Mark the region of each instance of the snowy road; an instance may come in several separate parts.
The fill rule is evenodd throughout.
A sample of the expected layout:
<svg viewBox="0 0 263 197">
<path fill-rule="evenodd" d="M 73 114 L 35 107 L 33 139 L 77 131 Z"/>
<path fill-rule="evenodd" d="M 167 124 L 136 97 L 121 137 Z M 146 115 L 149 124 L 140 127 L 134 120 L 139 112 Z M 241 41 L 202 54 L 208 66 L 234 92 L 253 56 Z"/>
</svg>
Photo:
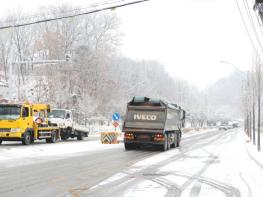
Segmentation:
<svg viewBox="0 0 263 197">
<path fill-rule="evenodd" d="M 211 197 L 228 196 L 248 196 L 261 197 L 263 178 L 263 168 L 252 160 L 248 153 L 244 135 L 239 129 L 232 130 L 224 131 L 212 130 L 185 134 L 180 149 L 172 149 L 164 153 L 156 151 L 147 150 L 125 151 L 122 144 L 114 145 L 102 145 L 97 141 L 89 140 L 82 142 L 66 142 L 54 144 L 38 144 L 31 146 L 6 145 L 0 147 L 0 196 L 66 196 L 123 196 L 127 197 L 136 196 L 180 196 L 184 197 L 207 196 Z"/>
<path fill-rule="evenodd" d="M 111 145 L 103 145 L 97 140 L 89 138 L 85 141 L 80 142 L 78 141 L 60 142 L 55 144 L 37 143 L 29 146 L 23 146 L 20 144 L 5 144 L 0 147 L 0 197 L 17 197 L 56 196 L 60 195 L 72 190 L 72 189 L 85 184 L 86 187 L 94 186 L 106 178 L 122 170 L 138 161 L 158 153 L 149 151 L 131 152 L 124 152 L 123 144 Z"/>
</svg>

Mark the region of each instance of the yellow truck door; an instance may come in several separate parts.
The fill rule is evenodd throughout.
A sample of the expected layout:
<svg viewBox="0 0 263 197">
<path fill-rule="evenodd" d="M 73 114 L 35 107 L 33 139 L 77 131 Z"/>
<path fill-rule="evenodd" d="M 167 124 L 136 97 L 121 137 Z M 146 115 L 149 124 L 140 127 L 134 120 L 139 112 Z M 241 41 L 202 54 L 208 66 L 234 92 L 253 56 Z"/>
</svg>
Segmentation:
<svg viewBox="0 0 263 197">
<path fill-rule="evenodd" d="M 26 131 L 26 129 L 33 129 L 33 124 L 32 109 L 29 105 L 24 105 L 26 106 L 23 106 L 21 110 L 22 123 L 21 127 L 22 126 L 24 131 Z"/>
</svg>

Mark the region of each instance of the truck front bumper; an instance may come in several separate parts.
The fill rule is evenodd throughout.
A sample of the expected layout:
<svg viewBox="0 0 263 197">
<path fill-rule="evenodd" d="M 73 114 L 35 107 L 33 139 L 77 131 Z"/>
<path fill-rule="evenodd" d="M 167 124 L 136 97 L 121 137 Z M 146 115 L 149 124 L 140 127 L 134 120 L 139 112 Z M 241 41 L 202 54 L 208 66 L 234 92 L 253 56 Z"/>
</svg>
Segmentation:
<svg viewBox="0 0 263 197">
<path fill-rule="evenodd" d="M 21 140 L 22 136 L 22 133 L 20 132 L 0 132 L 0 139 L 4 140 L 5 139 L 13 138 L 17 138 Z"/>
</svg>

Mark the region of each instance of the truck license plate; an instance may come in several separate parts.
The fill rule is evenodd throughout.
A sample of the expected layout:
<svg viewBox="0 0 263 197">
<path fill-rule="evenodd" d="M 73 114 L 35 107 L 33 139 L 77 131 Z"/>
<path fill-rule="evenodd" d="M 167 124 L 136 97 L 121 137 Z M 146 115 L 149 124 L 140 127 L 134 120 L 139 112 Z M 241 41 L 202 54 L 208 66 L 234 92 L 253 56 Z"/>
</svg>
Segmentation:
<svg viewBox="0 0 263 197">
<path fill-rule="evenodd" d="M 150 136 L 148 135 L 140 135 L 139 134 L 138 139 L 143 140 L 150 140 Z"/>
</svg>

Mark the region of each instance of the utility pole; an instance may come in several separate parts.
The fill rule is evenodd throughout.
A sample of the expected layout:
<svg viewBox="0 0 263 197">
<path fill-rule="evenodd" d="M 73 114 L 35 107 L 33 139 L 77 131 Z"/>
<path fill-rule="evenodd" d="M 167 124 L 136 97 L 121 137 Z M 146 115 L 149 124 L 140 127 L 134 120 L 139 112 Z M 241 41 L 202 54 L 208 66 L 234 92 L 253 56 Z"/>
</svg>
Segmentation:
<svg viewBox="0 0 263 197">
<path fill-rule="evenodd" d="M 255 102 L 256 96 L 256 92 L 255 87 L 256 89 L 255 84 L 256 86 L 255 79 L 253 68 L 252 67 L 251 75 L 252 91 L 252 137 L 253 145 L 256 145 L 256 136 L 255 138 L 256 132 L 256 121 L 255 106 L 256 100 Z"/>
<path fill-rule="evenodd" d="M 247 117 L 248 131 L 248 136 L 251 141 L 251 132 L 252 134 L 251 130 L 252 122 L 251 105 L 251 89 L 252 85 L 250 81 L 249 71 L 248 73 L 247 71 L 247 111 L 248 109 L 247 114 L 248 119 Z"/>
<path fill-rule="evenodd" d="M 252 118 L 251 107 L 249 110 L 249 137 L 251 141 L 252 135 L 252 131 L 251 133 L 252 127 Z"/>
<path fill-rule="evenodd" d="M 254 94 L 253 97 L 253 101 L 252 108 L 252 112 L 253 118 L 252 116 L 253 126 L 253 134 L 252 132 L 253 145 L 255 145 L 256 144 L 255 139 L 255 107 Z M 253 91 L 254 93 L 254 90 Z"/>
<path fill-rule="evenodd" d="M 261 78 L 260 80 L 261 76 L 261 71 L 260 66 L 261 66 L 259 62 L 258 64 L 258 77 L 257 75 L 258 79 L 258 138 L 257 147 L 258 151 L 261 151 L 260 138 L 260 110 L 261 112 L 260 108 L 261 94 L 260 88 L 261 90 Z"/>
</svg>

